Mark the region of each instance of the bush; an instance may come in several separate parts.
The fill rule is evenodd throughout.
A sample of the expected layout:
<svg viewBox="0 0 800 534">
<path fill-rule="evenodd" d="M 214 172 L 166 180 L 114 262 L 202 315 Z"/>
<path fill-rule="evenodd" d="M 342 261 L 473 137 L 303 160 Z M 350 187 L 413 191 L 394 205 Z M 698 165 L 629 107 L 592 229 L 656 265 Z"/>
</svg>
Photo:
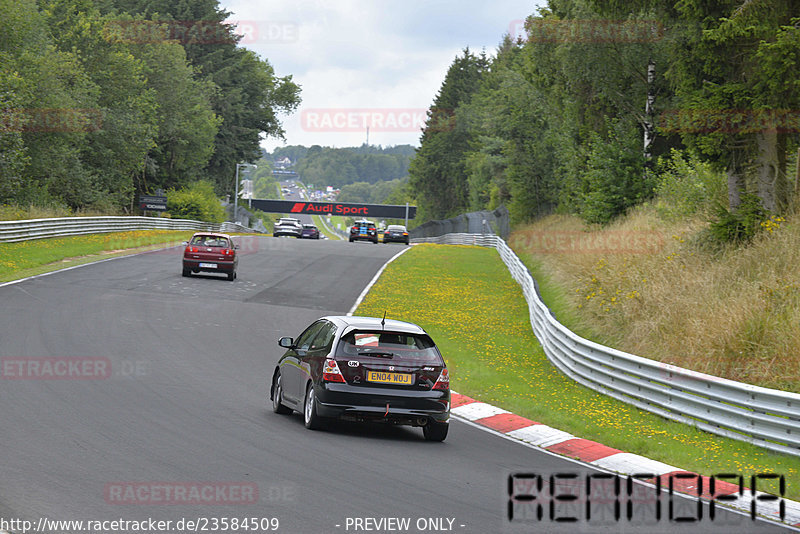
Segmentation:
<svg viewBox="0 0 800 534">
<path fill-rule="evenodd" d="M 757 196 L 747 193 L 742 195 L 741 203 L 736 209 L 731 211 L 721 204 L 717 204 L 717 219 L 712 221 L 708 229 L 708 233 L 712 240 L 720 244 L 730 243 L 737 244 L 744 244 L 750 242 L 757 233 L 764 228 L 764 223 L 770 219 L 770 212 L 764 208 L 760 200 Z"/>
<path fill-rule="evenodd" d="M 633 206 L 649 198 L 653 192 L 652 173 L 646 171 L 638 139 L 634 139 L 624 128 L 622 124 L 615 122 L 610 125 L 610 130 L 607 138 L 603 138 L 596 133 L 592 135 L 588 158 L 581 177 L 582 185 L 579 214 L 588 223 L 606 224 Z"/>
<path fill-rule="evenodd" d="M 225 212 L 214 191 L 213 185 L 209 182 L 199 181 L 179 190 L 171 189 L 167 192 L 167 206 L 170 217 L 175 218 L 189 219 L 215 223 L 223 222 L 225 218 Z"/>
<path fill-rule="evenodd" d="M 713 169 L 710 163 L 702 161 L 695 153 L 683 152 L 673 149 L 668 158 L 660 158 L 656 168 L 657 178 L 655 207 L 658 214 L 665 219 L 676 219 L 703 212 L 710 213 L 714 207 L 725 201 L 726 193 L 726 177 L 724 173 Z"/>
</svg>

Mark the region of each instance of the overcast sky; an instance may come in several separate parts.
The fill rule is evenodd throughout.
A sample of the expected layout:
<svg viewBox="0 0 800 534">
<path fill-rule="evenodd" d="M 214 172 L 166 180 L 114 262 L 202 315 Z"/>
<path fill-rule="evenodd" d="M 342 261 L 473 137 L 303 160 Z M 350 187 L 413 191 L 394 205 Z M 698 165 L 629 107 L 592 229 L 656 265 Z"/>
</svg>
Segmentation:
<svg viewBox="0 0 800 534">
<path fill-rule="evenodd" d="M 394 0 L 221 0 L 221 6 L 232 13 L 229 20 L 236 23 L 243 38 L 241 44 L 270 62 L 279 76 L 291 74 L 295 83 L 302 87 L 302 103 L 297 112 L 283 119 L 287 144 L 335 146 L 358 146 L 366 141 L 366 126 L 370 124 L 369 143 L 375 145 L 419 144 L 419 129 L 452 61 L 466 46 L 476 52 L 494 53 L 504 34 L 521 34 L 524 18 L 533 13 L 545 0 L 440 0 L 399 2 Z M 285 143 L 270 137 L 261 144 L 269 151 Z"/>
</svg>

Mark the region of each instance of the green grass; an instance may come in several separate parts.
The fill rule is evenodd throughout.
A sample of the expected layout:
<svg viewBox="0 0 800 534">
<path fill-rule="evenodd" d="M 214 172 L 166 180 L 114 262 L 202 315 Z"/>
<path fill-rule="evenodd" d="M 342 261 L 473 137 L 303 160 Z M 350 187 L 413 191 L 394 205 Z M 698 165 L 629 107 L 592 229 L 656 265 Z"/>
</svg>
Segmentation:
<svg viewBox="0 0 800 534">
<path fill-rule="evenodd" d="M 193 231 L 132 231 L 41 239 L 12 243 L 0 243 L 0 282 L 5 282 L 116 256 L 125 255 L 170 244 L 177 245 L 191 237 Z"/>
<path fill-rule="evenodd" d="M 800 499 L 800 488 L 791 483 L 800 479 L 800 458 L 772 453 L 762 448 L 700 431 L 690 426 L 670 421 L 592 391 L 565 377 L 550 364 L 531 330 L 527 306 L 521 291 L 494 250 L 476 247 L 433 245 L 418 245 L 390 264 L 356 311 L 357 315 L 380 316 L 386 311 L 389 318 L 405 320 L 419 324 L 429 332 L 441 349 L 451 371 L 451 387 L 458 392 L 587 439 L 705 475 L 739 473 L 747 476 L 760 473 L 779 473 L 787 477 L 787 498 Z M 546 283 L 541 286 L 546 300 L 562 301 L 555 309 L 562 316 L 568 313 L 556 287 Z"/>
<path fill-rule="evenodd" d="M 328 230 L 327 226 L 323 223 L 322 216 L 316 215 L 312 215 L 312 221 L 317 227 L 323 235 L 327 236 L 331 240 L 342 240 L 343 237 L 335 233 Z M 336 225 L 336 220 L 332 218 L 332 222 L 329 224 Z"/>
</svg>

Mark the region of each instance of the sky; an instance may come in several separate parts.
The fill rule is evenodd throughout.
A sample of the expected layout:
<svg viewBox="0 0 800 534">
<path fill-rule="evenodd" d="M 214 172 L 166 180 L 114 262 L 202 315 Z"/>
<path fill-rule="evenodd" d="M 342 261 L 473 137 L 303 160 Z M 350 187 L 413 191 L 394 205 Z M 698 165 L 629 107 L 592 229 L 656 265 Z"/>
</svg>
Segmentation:
<svg viewBox="0 0 800 534">
<path fill-rule="evenodd" d="M 229 19 L 243 37 L 240 45 L 252 50 L 272 65 L 277 76 L 292 75 L 294 82 L 301 86 L 302 102 L 295 113 L 281 118 L 287 139 L 266 138 L 261 145 L 269 151 L 283 145 L 359 146 L 367 141 L 367 125 L 370 144 L 386 146 L 402 144 L 418 145 L 426 110 L 432 103 L 453 60 L 464 48 L 493 55 L 504 34 L 521 35 L 523 20 L 546 1 L 516 0 L 410 0 L 403 2 L 391 0 L 220 0 L 221 7 L 231 13 Z"/>
</svg>

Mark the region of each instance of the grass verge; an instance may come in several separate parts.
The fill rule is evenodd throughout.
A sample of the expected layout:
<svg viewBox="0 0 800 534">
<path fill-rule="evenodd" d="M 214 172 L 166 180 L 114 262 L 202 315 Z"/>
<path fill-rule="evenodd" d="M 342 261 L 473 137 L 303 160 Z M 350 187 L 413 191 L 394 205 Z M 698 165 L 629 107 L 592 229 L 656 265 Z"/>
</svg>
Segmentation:
<svg viewBox="0 0 800 534">
<path fill-rule="evenodd" d="M 327 236 L 331 240 L 343 240 L 343 237 L 329 230 L 328 224 L 324 221 L 322 216 L 312 215 L 312 221 L 317 227 L 323 235 Z M 335 225 L 335 222 L 330 223 Z"/>
<path fill-rule="evenodd" d="M 705 475 L 736 473 L 748 476 L 760 473 L 782 473 L 788 482 L 786 497 L 800 500 L 800 488 L 790 483 L 800 479 L 800 458 L 772 453 L 755 446 L 703 432 L 690 426 L 672 422 L 592 391 L 568 379 L 550 364 L 531 330 L 527 306 L 519 286 L 511 277 L 495 250 L 486 248 L 427 244 L 416 246 L 389 265 L 357 310 L 356 314 L 379 317 L 387 311 L 387 317 L 417 323 L 428 331 L 440 347 L 451 371 L 451 387 L 458 392 L 587 439 Z M 544 294 L 559 291 L 545 285 Z M 777 487 L 759 489 L 776 492 Z"/>
<path fill-rule="evenodd" d="M 161 247 L 167 244 L 178 244 L 190 238 L 194 231 L 130 231 L 122 232 L 41 239 L 12 243 L 0 243 L 0 282 L 6 282 L 112 257 L 126 255 Z"/>
<path fill-rule="evenodd" d="M 509 244 L 540 280 L 550 281 L 558 298 L 545 301 L 556 310 L 560 320 L 571 329 L 589 331 L 584 337 L 654 360 L 745 383 L 800 393 L 800 250 L 800 226 L 797 214 L 769 224 L 747 245 L 712 246 L 705 232 L 708 223 L 698 218 L 662 220 L 653 207 L 641 207 L 603 228 L 587 228 L 577 217 L 553 215 L 516 229 L 509 238 Z"/>
</svg>

